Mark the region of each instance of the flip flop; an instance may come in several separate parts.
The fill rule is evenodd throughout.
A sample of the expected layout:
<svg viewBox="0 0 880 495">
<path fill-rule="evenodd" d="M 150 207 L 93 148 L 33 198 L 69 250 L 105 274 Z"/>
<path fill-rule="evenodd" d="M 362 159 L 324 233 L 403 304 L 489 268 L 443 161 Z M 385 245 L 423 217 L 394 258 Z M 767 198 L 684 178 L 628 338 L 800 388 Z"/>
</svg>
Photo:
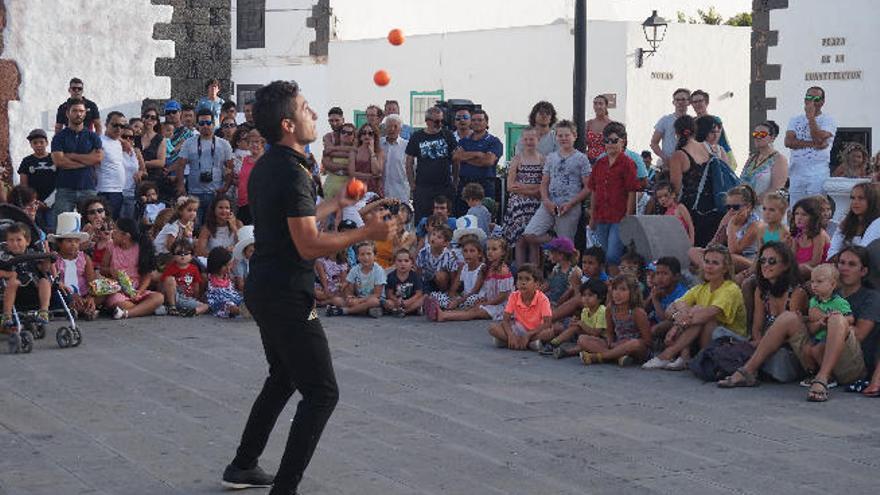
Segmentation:
<svg viewBox="0 0 880 495">
<path fill-rule="evenodd" d="M 812 402 L 824 402 L 828 401 L 829 397 L 828 388 L 829 390 L 828 384 L 818 379 L 814 379 L 810 387 L 807 398 L 807 401 Z M 814 390 L 812 385 L 818 385 L 823 388 L 819 390 Z"/>
<path fill-rule="evenodd" d="M 754 387 L 758 385 L 758 381 L 754 374 L 750 373 L 743 368 L 738 368 L 733 374 L 717 382 L 717 387 L 722 388 Z M 738 373 L 743 377 L 742 380 L 735 380 L 734 377 Z"/>
</svg>

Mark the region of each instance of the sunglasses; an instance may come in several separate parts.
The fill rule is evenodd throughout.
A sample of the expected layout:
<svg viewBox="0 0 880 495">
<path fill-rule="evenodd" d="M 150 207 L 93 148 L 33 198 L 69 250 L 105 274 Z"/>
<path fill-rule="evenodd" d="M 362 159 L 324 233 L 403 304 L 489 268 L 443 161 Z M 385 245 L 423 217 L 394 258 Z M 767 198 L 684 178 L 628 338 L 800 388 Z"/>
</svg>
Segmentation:
<svg viewBox="0 0 880 495">
<path fill-rule="evenodd" d="M 104 208 L 96 208 L 94 209 L 90 209 L 86 211 L 87 215 L 100 214 L 106 213 Z"/>
<path fill-rule="evenodd" d="M 158 115 L 150 114 L 143 116 L 143 120 L 154 120 L 158 121 Z"/>
<path fill-rule="evenodd" d="M 180 250 L 182 251 L 175 251 L 173 254 L 176 256 L 184 256 L 192 254 L 192 252 L 190 251 L 186 251 Z"/>
<path fill-rule="evenodd" d="M 741 204 L 727 204 L 726 207 L 727 210 L 739 211 L 745 205 Z"/>
<path fill-rule="evenodd" d="M 128 134 L 126 135 L 121 135 L 122 139 L 128 140 L 132 140 L 134 136 L 132 134 Z"/>
<path fill-rule="evenodd" d="M 166 116 L 169 115 L 177 114 L 178 112 L 178 110 L 169 110 L 164 112 Z"/>
<path fill-rule="evenodd" d="M 823 96 L 811 95 L 806 95 L 804 99 L 806 100 L 804 101 L 809 101 L 818 102 L 823 100 Z"/>
<path fill-rule="evenodd" d="M 442 123 L 442 119 L 425 119 L 425 122 L 428 123 L 432 123 L 436 125 L 440 125 Z"/>
<path fill-rule="evenodd" d="M 617 137 L 618 138 L 613 138 L 607 137 L 609 138 L 604 138 L 604 144 L 618 144 L 621 140 L 621 138 Z"/>
<path fill-rule="evenodd" d="M 757 261 L 758 261 L 759 264 L 765 264 L 769 266 L 773 266 L 780 262 L 777 258 L 769 257 L 759 257 Z"/>
<path fill-rule="evenodd" d="M 84 87 L 70 87 L 69 89 L 74 92 L 79 92 L 83 91 Z"/>
<path fill-rule="evenodd" d="M 222 128 L 233 128 L 237 126 L 236 124 L 232 123 L 226 123 L 221 125 Z"/>
<path fill-rule="evenodd" d="M 365 131 L 360 133 L 361 136 L 372 136 L 375 134 L 371 131 Z"/>
<path fill-rule="evenodd" d="M 460 116 L 455 116 L 455 120 L 458 121 L 465 121 L 470 120 L 470 116 L 464 115 Z"/>
<path fill-rule="evenodd" d="M 112 124 L 112 127 L 116 129 L 124 129 L 129 126 L 126 124 L 119 123 L 116 123 Z"/>
<path fill-rule="evenodd" d="M 761 139 L 765 138 L 769 136 L 769 132 L 765 131 L 753 131 L 751 134 L 753 138 Z"/>
<path fill-rule="evenodd" d="M 199 126 L 211 126 L 213 123 L 213 121 L 201 120 L 197 122 Z"/>
<path fill-rule="evenodd" d="M 347 135 L 353 135 L 354 133 L 354 131 L 350 130 L 344 130 L 340 131 L 340 134 Z"/>
</svg>

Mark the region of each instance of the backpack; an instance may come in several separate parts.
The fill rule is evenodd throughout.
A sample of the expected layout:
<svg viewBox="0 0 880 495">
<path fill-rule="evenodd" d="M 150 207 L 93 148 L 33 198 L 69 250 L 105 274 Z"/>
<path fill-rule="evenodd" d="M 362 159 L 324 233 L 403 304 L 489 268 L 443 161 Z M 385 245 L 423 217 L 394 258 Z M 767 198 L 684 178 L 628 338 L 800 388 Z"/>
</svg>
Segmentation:
<svg viewBox="0 0 880 495">
<path fill-rule="evenodd" d="M 714 340 L 704 349 L 699 352 L 689 365 L 690 369 L 696 376 L 704 381 L 717 381 L 730 375 L 745 364 L 754 352 L 754 348 L 747 342 L 734 339 L 730 337 L 723 337 Z"/>
<path fill-rule="evenodd" d="M 737 176 L 730 166 L 717 157 L 713 155 L 710 146 L 704 143 L 708 152 L 711 157 L 702 174 L 695 200 L 691 211 L 699 211 L 697 207 L 708 179 L 712 187 L 714 211 L 721 212 L 725 211 L 726 205 L 726 195 L 729 190 L 741 184 L 742 180 Z M 707 214 L 712 212 L 702 212 L 700 213 Z"/>
</svg>

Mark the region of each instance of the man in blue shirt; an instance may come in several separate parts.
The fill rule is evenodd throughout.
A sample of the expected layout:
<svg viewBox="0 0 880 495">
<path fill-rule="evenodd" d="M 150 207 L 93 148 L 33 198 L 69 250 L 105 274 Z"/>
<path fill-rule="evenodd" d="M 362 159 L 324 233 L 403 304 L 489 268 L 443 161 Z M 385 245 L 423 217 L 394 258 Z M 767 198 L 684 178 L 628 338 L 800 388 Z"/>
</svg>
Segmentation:
<svg viewBox="0 0 880 495">
<path fill-rule="evenodd" d="M 484 110 L 478 109 L 472 112 L 470 117 L 472 133 L 468 136 L 460 139 L 458 147 L 453 154 L 453 161 L 460 165 L 458 177 L 454 178 L 457 185 L 455 204 L 455 216 L 465 215 L 468 207 L 461 197 L 462 188 L 468 183 L 479 183 L 483 188 L 486 197 L 495 199 L 495 187 L 496 167 L 503 150 L 503 145 L 498 138 L 488 133 L 488 116 Z"/>
<path fill-rule="evenodd" d="M 86 104 L 82 98 L 72 97 L 67 102 L 67 126 L 55 134 L 51 143 L 52 160 L 57 169 L 55 202 L 52 210 L 56 218 L 59 213 L 72 211 L 80 201 L 96 195 L 97 178 L 96 167 L 100 165 L 103 158 L 102 143 L 97 134 L 86 129 L 84 124 L 87 112 Z"/>
</svg>

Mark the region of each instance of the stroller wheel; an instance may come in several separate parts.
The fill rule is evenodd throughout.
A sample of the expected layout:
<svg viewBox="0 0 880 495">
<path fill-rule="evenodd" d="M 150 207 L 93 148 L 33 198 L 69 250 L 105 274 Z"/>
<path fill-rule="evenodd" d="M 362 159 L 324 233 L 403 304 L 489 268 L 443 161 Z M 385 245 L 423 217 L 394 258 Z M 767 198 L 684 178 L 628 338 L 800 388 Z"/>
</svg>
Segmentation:
<svg viewBox="0 0 880 495">
<path fill-rule="evenodd" d="M 7 339 L 8 351 L 11 355 L 19 352 L 21 347 L 21 336 L 17 333 L 13 333 L 8 335 Z"/>
<path fill-rule="evenodd" d="M 39 325 L 39 324 L 33 326 L 33 335 L 35 339 L 44 339 L 46 335 L 46 329 L 45 325 Z"/>
<path fill-rule="evenodd" d="M 60 327 L 56 333 L 56 341 L 60 348 L 67 348 L 72 346 L 74 341 L 73 333 L 71 331 L 68 327 Z"/>
<path fill-rule="evenodd" d="M 73 338 L 73 342 L 72 345 L 73 347 L 77 347 L 81 344 L 82 340 L 82 335 L 80 331 L 77 327 L 72 327 L 71 330 Z"/>
<path fill-rule="evenodd" d="M 26 354 L 32 351 L 34 339 L 33 335 L 30 331 L 24 330 L 20 332 L 20 343 L 19 352 Z"/>
</svg>

